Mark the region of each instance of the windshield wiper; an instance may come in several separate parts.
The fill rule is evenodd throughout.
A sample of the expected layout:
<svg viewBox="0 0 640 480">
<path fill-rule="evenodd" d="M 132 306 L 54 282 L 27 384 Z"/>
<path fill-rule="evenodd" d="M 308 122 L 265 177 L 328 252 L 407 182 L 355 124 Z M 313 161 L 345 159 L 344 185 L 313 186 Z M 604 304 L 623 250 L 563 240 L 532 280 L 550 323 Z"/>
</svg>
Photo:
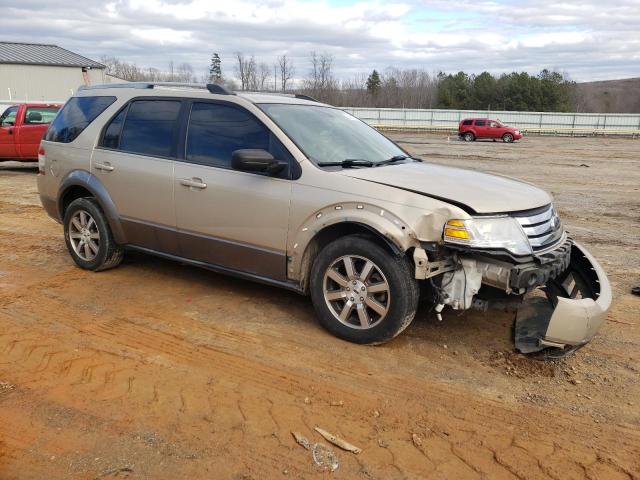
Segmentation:
<svg viewBox="0 0 640 480">
<path fill-rule="evenodd" d="M 386 160 L 379 162 L 376 163 L 376 166 L 384 165 L 394 163 L 400 161 L 411 159 L 420 162 L 423 160 L 406 155 L 397 155 L 395 156 L 390 158 Z"/>
<path fill-rule="evenodd" d="M 318 166 L 339 166 L 344 168 L 359 167 L 370 167 L 374 166 L 374 162 L 368 160 L 360 159 L 347 159 L 337 162 L 318 162 Z"/>
</svg>

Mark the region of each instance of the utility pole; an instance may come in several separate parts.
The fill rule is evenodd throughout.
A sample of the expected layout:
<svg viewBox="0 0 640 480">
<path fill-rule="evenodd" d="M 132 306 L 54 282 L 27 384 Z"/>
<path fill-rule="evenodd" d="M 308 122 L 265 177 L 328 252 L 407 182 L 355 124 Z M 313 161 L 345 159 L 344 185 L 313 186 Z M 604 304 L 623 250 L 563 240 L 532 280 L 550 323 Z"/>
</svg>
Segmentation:
<svg viewBox="0 0 640 480">
<path fill-rule="evenodd" d="M 274 64 L 274 92 L 277 92 L 277 64 Z"/>
</svg>

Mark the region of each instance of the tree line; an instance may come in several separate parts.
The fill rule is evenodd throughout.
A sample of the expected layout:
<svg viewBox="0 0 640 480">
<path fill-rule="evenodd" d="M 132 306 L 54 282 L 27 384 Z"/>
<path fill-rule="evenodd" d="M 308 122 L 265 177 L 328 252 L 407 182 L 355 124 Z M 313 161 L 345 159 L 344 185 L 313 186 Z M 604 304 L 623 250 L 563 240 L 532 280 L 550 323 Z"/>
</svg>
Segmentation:
<svg viewBox="0 0 640 480">
<path fill-rule="evenodd" d="M 303 68 L 295 66 L 291 58 L 285 54 L 278 57 L 270 64 L 240 52 L 235 52 L 232 67 L 225 71 L 219 53 L 213 53 L 207 71 L 198 76 L 189 63 L 174 64 L 171 60 L 167 70 L 140 67 L 113 57 L 102 57 L 101 62 L 107 66 L 107 73 L 128 81 L 160 81 L 218 83 L 235 90 L 288 92 L 303 93 L 324 102 L 338 106 L 391 108 L 431 108 L 485 110 L 540 111 L 578 111 L 579 105 L 575 83 L 559 72 L 543 70 L 535 76 L 524 72 L 515 72 L 497 76 L 484 71 L 480 74 L 429 72 L 423 69 L 401 69 L 392 67 L 347 79 L 338 79 L 334 73 L 334 57 L 328 53 L 311 51 Z"/>
</svg>

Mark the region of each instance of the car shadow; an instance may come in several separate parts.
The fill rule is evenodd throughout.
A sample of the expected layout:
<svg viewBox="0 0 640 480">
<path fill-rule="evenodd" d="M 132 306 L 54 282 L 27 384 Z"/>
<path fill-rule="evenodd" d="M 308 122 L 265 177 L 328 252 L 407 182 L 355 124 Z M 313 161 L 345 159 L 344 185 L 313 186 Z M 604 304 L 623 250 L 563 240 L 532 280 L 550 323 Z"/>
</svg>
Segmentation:
<svg viewBox="0 0 640 480">
<path fill-rule="evenodd" d="M 38 162 L 29 162 L 7 161 L 0 161 L 0 172 L 12 172 L 23 173 L 21 172 L 37 173 L 38 169 Z"/>
<path fill-rule="evenodd" d="M 125 257 L 125 265 L 138 267 L 167 278 L 167 282 L 179 281 L 193 287 L 194 295 L 193 302 L 199 302 L 198 296 L 207 302 L 210 295 L 225 297 L 232 292 L 233 298 L 249 301 L 259 309 L 267 306 L 272 311 L 282 312 L 282 315 L 276 315 L 268 320 L 273 323 L 281 322 L 286 324 L 301 323 L 314 329 L 321 329 L 310 297 L 285 289 L 223 274 L 195 266 L 174 261 L 135 251 L 129 251 Z M 512 337 L 512 329 L 514 314 L 498 311 L 481 312 L 470 310 L 460 312 L 446 308 L 443 313 L 443 320 L 439 322 L 433 310 L 433 304 L 423 300 L 419 305 L 415 320 L 400 336 L 383 346 L 394 348 L 400 348 L 407 343 L 447 344 L 452 346 L 466 344 L 477 344 L 493 350 L 509 350 L 513 348 Z"/>
</svg>

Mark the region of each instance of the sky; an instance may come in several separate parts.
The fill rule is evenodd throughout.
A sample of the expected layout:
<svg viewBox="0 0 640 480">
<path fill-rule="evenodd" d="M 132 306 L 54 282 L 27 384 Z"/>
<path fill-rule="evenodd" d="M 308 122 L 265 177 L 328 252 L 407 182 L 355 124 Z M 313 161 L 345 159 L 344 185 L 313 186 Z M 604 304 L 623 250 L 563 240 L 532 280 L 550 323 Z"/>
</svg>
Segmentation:
<svg viewBox="0 0 640 480">
<path fill-rule="evenodd" d="M 223 74 L 233 76 L 234 52 L 254 55 L 258 61 L 273 64 L 278 55 L 286 54 L 293 59 L 297 78 L 304 77 L 309 71 L 308 55 L 312 50 L 333 55 L 335 76 L 344 79 L 358 76 L 375 69 L 382 72 L 388 67 L 419 68 L 429 71 L 480 73 L 485 70 L 495 74 L 514 71 L 537 73 L 544 68 L 561 71 L 577 82 L 640 76 L 640 0 L 554 2 L 539 0 L 523 2 L 507 1 L 444 1 L 256 0 L 82 0 L 0 0 L 3 18 L 0 22 L 0 40 L 55 44 L 98 61 L 102 55 L 114 56 L 141 66 L 166 70 L 169 61 L 190 63 L 199 77 L 206 71 L 213 51 L 221 54 Z"/>
</svg>

